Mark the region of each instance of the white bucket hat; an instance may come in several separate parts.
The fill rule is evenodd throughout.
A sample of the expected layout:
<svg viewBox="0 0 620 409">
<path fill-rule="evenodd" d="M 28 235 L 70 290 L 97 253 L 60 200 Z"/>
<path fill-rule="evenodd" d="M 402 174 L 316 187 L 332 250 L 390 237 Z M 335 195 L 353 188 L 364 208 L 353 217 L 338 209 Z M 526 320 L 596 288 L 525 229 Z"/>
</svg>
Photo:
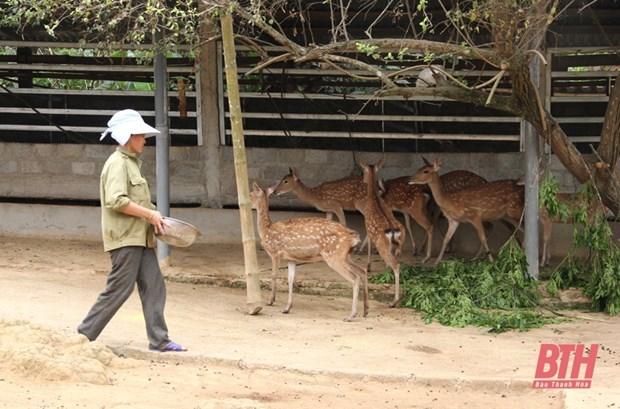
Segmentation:
<svg viewBox="0 0 620 409">
<path fill-rule="evenodd" d="M 107 123 L 108 127 L 101 135 L 100 140 L 103 140 L 109 132 L 113 139 L 117 141 L 120 145 L 125 145 L 133 134 L 143 134 L 147 137 L 161 133 L 158 130 L 145 123 L 141 116 L 137 111 L 130 109 L 126 109 L 115 113 Z"/>
</svg>

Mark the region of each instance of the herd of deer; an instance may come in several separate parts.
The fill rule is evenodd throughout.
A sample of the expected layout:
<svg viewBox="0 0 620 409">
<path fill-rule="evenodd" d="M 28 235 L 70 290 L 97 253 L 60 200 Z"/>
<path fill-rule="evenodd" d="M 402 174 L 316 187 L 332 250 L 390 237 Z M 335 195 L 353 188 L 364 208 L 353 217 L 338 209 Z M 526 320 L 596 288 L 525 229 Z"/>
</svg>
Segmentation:
<svg viewBox="0 0 620 409">
<path fill-rule="evenodd" d="M 360 164 L 364 176 L 352 176 L 311 187 L 305 186 L 294 168 L 279 183 L 264 190 L 254 182 L 251 199 L 258 216 L 258 230 L 262 246 L 272 259 L 271 295 L 268 305 L 274 304 L 276 293 L 276 278 L 281 259 L 288 260 L 288 302 L 283 312 L 288 313 L 292 306 L 292 293 L 296 264 L 323 260 L 353 286 L 353 301 L 351 313 L 345 320 L 353 320 L 357 315 L 357 305 L 360 283 L 363 287 L 364 317 L 368 312 L 368 272 L 372 242 L 383 260 L 394 271 L 395 281 L 394 297 L 391 307 L 396 306 L 400 298 L 399 280 L 400 264 L 398 260 L 405 240 L 405 228 L 394 216 L 393 211 L 402 212 L 415 255 L 417 249 L 410 223 L 410 216 L 426 231 L 426 251 L 422 263 L 426 262 L 431 256 L 433 233 L 439 214 L 431 217 L 429 201 L 435 204 L 448 221 L 448 227 L 435 266 L 441 261 L 447 246 L 460 223 L 465 222 L 473 224 L 481 244 L 479 254 L 484 250 L 491 260 L 484 223 L 504 219 L 516 228 L 520 227 L 524 206 L 524 186 L 516 180 L 488 181 L 477 174 L 464 170 L 458 170 L 439 175 L 442 162 L 435 160 L 431 163 L 424 159 L 425 164 L 412 176 L 405 176 L 383 182 L 376 177 L 384 161 L 373 165 Z M 272 222 L 269 216 L 269 195 L 278 194 L 292 192 L 301 200 L 326 213 L 328 218 L 300 218 Z M 368 262 L 366 270 L 354 262 L 351 256 L 353 249 L 361 243 L 359 234 L 346 226 L 345 210 L 357 210 L 363 215 L 368 241 Z M 542 209 L 539 216 L 543 232 L 542 264 L 546 264 L 550 257 L 548 247 L 553 219 Z M 558 195 L 560 201 L 570 201 L 571 197 Z M 331 220 L 335 214 L 339 222 Z"/>
</svg>

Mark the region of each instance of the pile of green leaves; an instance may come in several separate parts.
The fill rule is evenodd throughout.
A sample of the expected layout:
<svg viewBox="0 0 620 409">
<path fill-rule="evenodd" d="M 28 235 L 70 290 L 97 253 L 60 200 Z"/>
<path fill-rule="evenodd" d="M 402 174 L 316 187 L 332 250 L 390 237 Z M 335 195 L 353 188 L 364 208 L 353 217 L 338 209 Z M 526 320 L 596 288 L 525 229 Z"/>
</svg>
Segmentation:
<svg viewBox="0 0 620 409">
<path fill-rule="evenodd" d="M 589 214 L 588 209 L 592 200 L 597 200 L 592 184 L 586 184 L 580 193 L 577 205 L 571 217 L 574 222 L 573 238 L 574 248 L 560 265 L 551 274 L 547 287 L 548 292 L 553 295 L 561 289 L 572 287 L 578 287 L 583 289 L 584 294 L 592 300 L 592 308 L 597 311 L 604 311 L 613 316 L 620 312 L 620 248 L 614 240 L 610 226 L 604 215 L 600 213 Z M 589 255 L 585 258 L 575 255 L 578 249 L 583 249 Z"/>
<path fill-rule="evenodd" d="M 462 327 L 468 325 L 488 327 L 490 332 L 502 332 L 514 329 L 522 331 L 542 326 L 548 323 L 558 321 L 554 318 L 548 317 L 537 311 L 540 297 L 537 282 L 528 278 L 526 260 L 523 252 L 515 240 L 510 240 L 502 249 L 494 263 L 485 260 L 475 261 L 444 261 L 437 268 L 402 266 L 401 271 L 402 284 L 404 292 L 403 305 L 421 311 L 426 322 L 436 321 L 444 325 Z M 393 273 L 389 270 L 380 275 L 373 277 L 371 281 L 377 283 L 394 282 Z"/>
<path fill-rule="evenodd" d="M 620 248 L 613 239 L 612 232 L 606 219 L 601 215 L 597 215 L 592 223 L 583 224 L 575 227 L 575 243 L 576 247 L 566 258 L 551 274 L 547 287 L 548 292 L 553 295 L 559 290 L 571 287 L 578 287 L 583 289 L 584 294 L 592 300 L 592 308 L 596 311 L 602 311 L 614 316 L 620 312 Z M 577 256 L 574 251 L 579 248 L 585 249 L 589 254 L 587 258 Z"/>
</svg>

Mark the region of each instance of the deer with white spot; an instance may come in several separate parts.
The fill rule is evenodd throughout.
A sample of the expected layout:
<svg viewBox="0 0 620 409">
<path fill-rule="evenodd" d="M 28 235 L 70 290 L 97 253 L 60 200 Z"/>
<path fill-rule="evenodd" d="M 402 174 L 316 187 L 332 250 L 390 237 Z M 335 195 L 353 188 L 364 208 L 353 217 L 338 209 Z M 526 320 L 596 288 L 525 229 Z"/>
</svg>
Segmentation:
<svg viewBox="0 0 620 409">
<path fill-rule="evenodd" d="M 365 187 L 361 176 L 350 176 L 338 180 L 325 182 L 315 187 L 309 187 L 304 184 L 299 177 L 298 172 L 295 168 L 289 168 L 289 174 L 285 176 L 274 188 L 274 193 L 280 195 L 288 192 L 292 192 L 301 200 L 326 213 L 327 218 L 331 220 L 334 213 L 342 225 L 346 226 L 346 221 L 344 210 L 357 210 L 359 201 L 365 199 Z"/>
<path fill-rule="evenodd" d="M 409 176 L 404 176 L 383 182 L 381 187 L 384 192 L 382 196 L 385 203 L 391 212 L 396 211 L 400 212 L 404 216 L 406 228 L 412 244 L 413 254 L 415 255 L 417 250 L 410 221 L 410 217 L 424 229 L 427 235 L 425 242 L 427 243 L 426 251 L 426 255 L 422 262 L 426 262 L 430 257 L 433 232 L 433 225 L 429 217 L 427 209 L 427 205 L 430 195 L 426 194 L 421 186 L 409 185 Z"/>
<path fill-rule="evenodd" d="M 274 188 L 274 193 L 278 195 L 283 194 L 288 192 L 292 192 L 301 200 L 312 205 L 319 210 L 326 212 L 326 217 L 331 220 L 334 213 L 341 223 L 346 226 L 346 222 L 344 210 L 357 210 L 361 212 L 360 208 L 366 199 L 366 186 L 362 176 L 350 176 L 338 180 L 325 182 L 315 187 L 310 188 L 305 185 L 299 177 L 298 172 L 295 168 L 289 168 L 289 174 L 284 177 Z M 403 237 L 399 237 L 395 238 L 396 244 L 396 254 L 399 255 L 402 249 L 404 242 Z M 402 228 L 402 224 L 396 220 L 391 211 L 387 214 L 391 219 L 392 223 Z M 370 266 L 370 256 L 371 250 L 369 247 L 367 265 Z M 364 248 L 368 238 L 365 238 L 364 243 L 360 246 L 360 250 Z"/>
<path fill-rule="evenodd" d="M 433 197 L 448 221 L 449 225 L 439 254 L 435 262 L 435 266 L 441 261 L 446 247 L 460 223 L 468 222 L 475 228 L 481 243 L 490 260 L 493 259 L 488 246 L 483 222 L 504 219 L 509 221 L 515 225 L 519 224 L 523 210 L 523 188 L 517 185 L 516 181 L 508 180 L 491 182 L 459 190 L 455 192 L 447 193 L 438 173 L 442 163 L 435 159 L 433 163 L 423 166 L 410 179 L 410 184 L 428 184 L 432 192 Z"/>
<path fill-rule="evenodd" d="M 272 305 L 275 301 L 276 295 L 276 278 L 281 258 L 288 261 L 288 302 L 283 312 L 288 313 L 292 306 L 292 295 L 296 269 L 296 263 L 324 261 L 353 286 L 352 305 L 351 313 L 344 321 L 352 321 L 357 315 L 357 305 L 360 282 L 363 287 L 364 318 L 368 313 L 368 285 L 367 274 L 364 269 L 353 262 L 351 256 L 352 248 L 360 242 L 358 233 L 334 221 L 318 218 L 298 218 L 272 222 L 269 215 L 269 196 L 273 193 L 273 188 L 269 188 L 265 191 L 254 182 L 251 194 L 251 199 L 253 206 L 257 211 L 257 224 L 261 244 L 272 260 L 271 295 L 268 305 Z"/>
<path fill-rule="evenodd" d="M 399 282 L 400 263 L 398 262 L 396 252 L 404 232 L 402 226 L 393 222 L 394 218 L 387 206 L 379 194 L 376 177 L 376 168 L 381 166 L 384 161 L 380 161 L 377 165 L 370 165 L 360 164 L 363 170 L 363 178 L 366 185 L 366 198 L 360 205 L 360 210 L 364 217 L 365 225 L 367 234 L 371 241 L 376 247 L 383 261 L 391 268 L 394 273 L 395 279 L 395 292 L 394 299 L 390 306 L 395 307 L 398 303 L 400 299 Z"/>
</svg>

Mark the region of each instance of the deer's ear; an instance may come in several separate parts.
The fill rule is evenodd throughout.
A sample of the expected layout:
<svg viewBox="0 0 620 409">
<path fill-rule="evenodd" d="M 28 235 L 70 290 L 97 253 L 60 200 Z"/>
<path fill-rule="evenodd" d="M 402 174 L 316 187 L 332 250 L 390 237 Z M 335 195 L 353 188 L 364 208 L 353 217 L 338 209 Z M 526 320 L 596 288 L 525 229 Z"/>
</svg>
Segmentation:
<svg viewBox="0 0 620 409">
<path fill-rule="evenodd" d="M 434 171 L 437 172 L 441 167 L 442 163 L 440 159 L 434 159 L 434 160 L 432 164 Z"/>
<path fill-rule="evenodd" d="M 385 163 L 385 157 L 382 157 L 379 161 L 375 166 L 377 171 L 382 168 Z"/>
<path fill-rule="evenodd" d="M 431 164 L 426 158 L 422 156 L 423 163 L 427 166 L 431 166 Z"/>
<path fill-rule="evenodd" d="M 380 195 L 382 196 L 385 194 L 386 190 L 385 186 L 384 181 L 382 178 L 378 178 L 377 183 Z"/>
<path fill-rule="evenodd" d="M 252 187 L 253 191 L 260 191 L 261 189 L 259 185 L 255 182 L 253 182 Z"/>
<path fill-rule="evenodd" d="M 290 167 L 289 170 L 290 170 L 290 174 L 296 179 L 298 179 L 298 172 L 296 168 L 294 167 Z"/>
</svg>

